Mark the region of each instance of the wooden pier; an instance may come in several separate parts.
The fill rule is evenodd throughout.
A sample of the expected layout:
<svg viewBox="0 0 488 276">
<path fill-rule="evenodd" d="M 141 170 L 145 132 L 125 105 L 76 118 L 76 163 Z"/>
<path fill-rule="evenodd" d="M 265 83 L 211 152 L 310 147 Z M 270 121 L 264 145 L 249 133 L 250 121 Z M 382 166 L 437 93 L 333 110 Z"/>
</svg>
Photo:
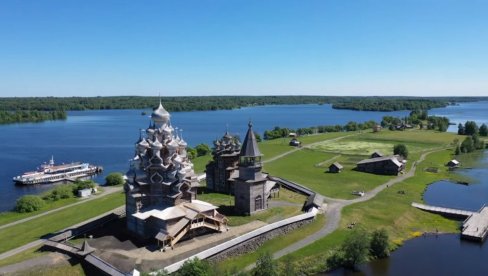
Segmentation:
<svg viewBox="0 0 488 276">
<path fill-rule="evenodd" d="M 434 206 L 417 203 L 412 203 L 412 206 L 422 210 L 443 215 L 458 217 L 462 217 L 466 218 L 463 222 L 461 230 L 461 238 L 476 241 L 483 242 L 486 238 L 488 234 L 488 207 L 483 206 L 478 212 L 475 212 L 457 209 Z"/>
<path fill-rule="evenodd" d="M 466 239 L 483 242 L 487 236 L 488 232 L 488 207 L 483 207 L 479 212 L 475 212 L 470 216 L 463 222 L 461 237 Z"/>
<path fill-rule="evenodd" d="M 456 217 L 466 218 L 472 215 L 475 212 L 463 210 L 450 208 L 441 207 L 417 203 L 413 202 L 415 203 L 412 203 L 412 206 L 422 210 L 426 211 L 443 215 L 451 216 Z"/>
</svg>

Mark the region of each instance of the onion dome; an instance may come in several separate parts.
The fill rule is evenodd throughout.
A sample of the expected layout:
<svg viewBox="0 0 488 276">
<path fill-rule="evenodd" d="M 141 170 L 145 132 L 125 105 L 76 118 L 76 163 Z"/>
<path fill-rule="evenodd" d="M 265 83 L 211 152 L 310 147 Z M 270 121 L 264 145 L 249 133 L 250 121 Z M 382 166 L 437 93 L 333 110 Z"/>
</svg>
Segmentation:
<svg viewBox="0 0 488 276">
<path fill-rule="evenodd" d="M 151 119 L 156 122 L 168 122 L 169 120 L 170 114 L 164 108 L 160 101 L 159 107 L 153 111 L 152 116 L 151 114 Z"/>
<path fill-rule="evenodd" d="M 154 149 L 160 150 L 164 147 L 163 146 L 159 141 L 160 140 L 154 139 L 156 140 L 151 143 L 151 148 Z"/>
<path fill-rule="evenodd" d="M 167 125 L 163 127 L 162 130 L 163 133 L 168 134 L 172 133 L 172 129 L 173 130 L 170 126 Z"/>
<path fill-rule="evenodd" d="M 231 136 L 230 133 L 227 131 L 226 131 L 223 137 L 224 138 L 229 139 L 229 140 L 233 138 L 232 134 Z"/>
<path fill-rule="evenodd" d="M 179 146 L 177 142 L 174 140 L 173 140 L 167 144 L 168 150 L 171 152 L 175 151 Z"/>
<path fill-rule="evenodd" d="M 145 140 L 147 139 L 142 139 L 137 145 L 138 147 L 142 149 L 146 149 L 150 147 L 149 143 Z"/>
<path fill-rule="evenodd" d="M 181 138 L 178 143 L 180 147 L 186 147 L 188 145 L 186 141 Z"/>
</svg>

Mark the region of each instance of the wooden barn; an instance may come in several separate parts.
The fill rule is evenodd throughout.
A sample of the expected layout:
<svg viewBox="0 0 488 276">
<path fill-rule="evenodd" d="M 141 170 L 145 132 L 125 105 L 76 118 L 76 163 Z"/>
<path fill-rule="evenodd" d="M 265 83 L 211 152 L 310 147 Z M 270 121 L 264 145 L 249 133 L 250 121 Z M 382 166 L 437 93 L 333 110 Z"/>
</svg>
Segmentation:
<svg viewBox="0 0 488 276">
<path fill-rule="evenodd" d="M 359 171 L 370 173 L 385 175 L 398 175 L 403 169 L 404 171 L 405 166 L 404 162 L 400 161 L 396 156 L 388 156 L 384 157 L 380 157 L 368 159 L 363 160 L 357 163 L 356 169 Z"/>
</svg>

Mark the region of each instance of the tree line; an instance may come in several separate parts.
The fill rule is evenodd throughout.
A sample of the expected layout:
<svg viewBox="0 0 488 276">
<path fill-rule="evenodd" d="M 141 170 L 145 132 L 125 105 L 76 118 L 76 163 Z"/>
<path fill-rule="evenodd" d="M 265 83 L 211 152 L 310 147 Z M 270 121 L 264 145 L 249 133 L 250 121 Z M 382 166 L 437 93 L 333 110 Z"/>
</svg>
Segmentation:
<svg viewBox="0 0 488 276">
<path fill-rule="evenodd" d="M 408 128 L 413 128 L 417 127 L 421 129 L 437 130 L 444 133 L 448 129 L 450 122 L 447 117 L 435 116 L 428 116 L 428 110 L 416 110 L 411 111 L 409 115 L 403 118 L 390 116 L 384 116 L 380 124 L 384 128 L 388 128 L 391 130 L 404 130 Z"/>
<path fill-rule="evenodd" d="M 272 130 L 268 130 L 264 131 L 263 138 L 266 140 L 270 140 L 287 137 L 292 133 L 293 133 L 299 136 L 303 135 L 307 135 L 319 133 L 337 132 L 350 131 L 354 131 L 370 129 L 377 124 L 375 121 L 371 120 L 363 123 L 359 123 L 351 121 L 344 125 L 323 125 L 311 127 L 301 128 L 295 129 L 287 128 L 283 128 L 276 126 Z"/>
<path fill-rule="evenodd" d="M 186 96 L 182 97 L 161 97 L 163 104 L 168 111 L 193 111 L 235 109 L 248 106 L 267 105 L 310 104 L 332 104 L 332 108 L 341 109 L 381 111 L 406 110 L 425 110 L 436 107 L 444 107 L 451 103 L 456 102 L 474 101 L 486 99 L 482 97 L 438 98 L 398 97 L 349 97 L 327 96 Z M 124 96 L 114 96 L 112 97 L 32 97 L 20 98 L 16 97 L 0 98 L 0 112 L 4 112 L 4 116 L 0 116 L 0 123 L 33 122 L 39 121 L 65 119 L 66 111 L 73 110 L 131 109 L 139 109 L 154 108 L 160 97 Z M 14 115 L 17 111 L 24 111 L 29 113 L 21 113 Z"/>
<path fill-rule="evenodd" d="M 455 150 L 455 155 L 458 155 L 462 153 L 467 153 L 486 148 L 485 142 L 479 138 L 488 136 L 488 129 L 487 125 L 483 123 L 479 128 L 475 121 L 466 121 L 464 125 L 460 123 L 458 126 L 458 135 L 464 135 L 467 137 L 459 144 L 458 144 Z"/>
<path fill-rule="evenodd" d="M 0 111 L 0 124 L 20 123 L 27 122 L 39 122 L 51 120 L 65 120 L 67 117 L 67 113 L 62 110 L 49 111 L 31 110 L 16 110 L 14 111 Z"/>
</svg>

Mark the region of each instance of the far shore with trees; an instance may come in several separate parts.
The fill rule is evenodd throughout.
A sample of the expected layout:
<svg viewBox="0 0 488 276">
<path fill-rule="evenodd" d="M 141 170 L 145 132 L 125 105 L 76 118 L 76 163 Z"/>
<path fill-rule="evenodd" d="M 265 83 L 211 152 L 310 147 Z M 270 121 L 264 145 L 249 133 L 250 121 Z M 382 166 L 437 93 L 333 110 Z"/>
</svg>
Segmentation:
<svg viewBox="0 0 488 276">
<path fill-rule="evenodd" d="M 445 107 L 454 103 L 486 100 L 487 97 L 366 97 L 313 96 L 186 96 L 182 97 L 165 97 L 161 98 L 166 109 L 171 112 L 184 111 L 226 110 L 252 106 L 269 105 L 316 104 L 331 104 L 333 109 L 343 109 L 365 111 L 427 110 L 434 108 Z M 125 96 L 114 96 L 112 97 L 30 97 L 20 98 L 16 97 L 0 98 L 0 124 L 31 122 L 40 122 L 50 120 L 63 120 L 67 118 L 67 111 L 122 109 L 141 109 L 154 108 L 155 103 L 159 101 L 159 97 Z"/>
</svg>

